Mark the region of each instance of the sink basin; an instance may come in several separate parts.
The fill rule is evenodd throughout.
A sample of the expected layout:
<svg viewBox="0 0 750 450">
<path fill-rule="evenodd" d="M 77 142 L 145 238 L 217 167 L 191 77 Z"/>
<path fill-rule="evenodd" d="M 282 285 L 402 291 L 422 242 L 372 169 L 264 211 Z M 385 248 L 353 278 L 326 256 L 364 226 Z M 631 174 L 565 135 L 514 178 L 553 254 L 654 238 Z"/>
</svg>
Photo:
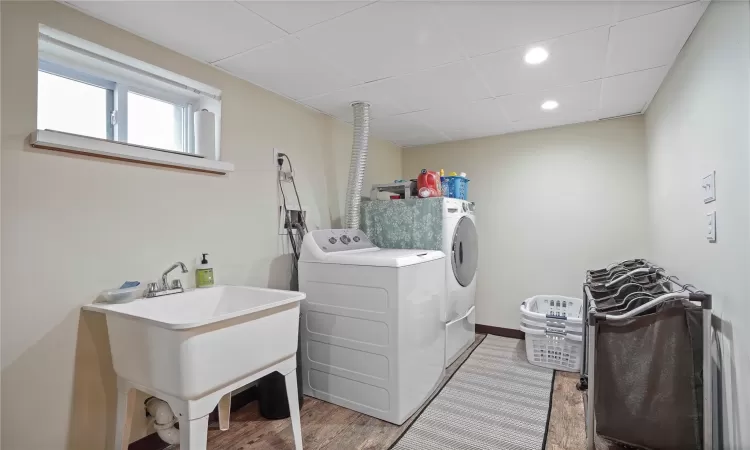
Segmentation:
<svg viewBox="0 0 750 450">
<path fill-rule="evenodd" d="M 119 304 L 93 304 L 83 307 L 86 309 L 146 321 L 163 328 L 181 330 L 193 328 L 219 322 L 290 303 L 298 302 L 306 297 L 304 293 L 242 286 L 217 286 L 208 288 L 188 290 L 183 293 L 145 299 L 138 299 L 131 302 Z"/>
<path fill-rule="evenodd" d="M 182 399 L 197 399 L 295 355 L 298 341 L 299 302 L 306 297 L 304 293 L 251 287 L 231 286 L 217 286 L 154 298 L 139 299 L 123 304 L 89 304 L 83 309 L 106 314 L 114 370 L 118 375 L 136 387 L 147 391 L 157 391 Z"/>
</svg>

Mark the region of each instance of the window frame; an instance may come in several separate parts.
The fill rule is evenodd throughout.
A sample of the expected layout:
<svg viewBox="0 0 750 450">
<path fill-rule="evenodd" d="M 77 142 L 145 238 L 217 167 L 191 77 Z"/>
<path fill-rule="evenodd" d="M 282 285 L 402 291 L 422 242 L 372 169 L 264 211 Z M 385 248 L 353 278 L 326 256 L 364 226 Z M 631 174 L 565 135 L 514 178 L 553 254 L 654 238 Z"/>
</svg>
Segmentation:
<svg viewBox="0 0 750 450">
<path fill-rule="evenodd" d="M 128 92 L 171 104 L 181 109 L 180 129 L 175 129 L 175 133 L 180 133 L 182 145 L 182 150 L 162 149 L 166 151 L 176 151 L 188 154 L 195 154 L 194 135 L 192 115 L 201 98 L 181 95 L 161 89 L 156 85 L 147 86 L 143 83 L 120 76 L 114 77 L 88 68 L 81 70 L 40 56 L 38 60 L 38 71 L 44 72 L 79 82 L 102 88 L 107 90 L 107 127 L 106 134 L 108 140 L 119 143 L 128 144 Z"/>
<path fill-rule="evenodd" d="M 62 131 L 44 130 L 37 129 L 29 134 L 29 145 L 34 148 L 80 154 L 87 157 L 126 161 L 158 167 L 165 167 L 214 174 L 225 175 L 235 170 L 235 165 L 224 159 L 222 149 L 222 90 L 180 74 L 40 23 L 37 50 L 37 61 L 50 61 L 88 76 L 119 83 L 120 89 L 115 89 L 121 100 L 130 88 L 137 90 L 148 89 L 148 96 L 174 103 L 176 99 L 173 94 L 190 104 L 183 132 L 188 134 L 186 141 L 193 152 L 176 151 L 123 142 L 127 130 L 124 125 L 118 126 L 122 139 L 105 139 Z M 202 153 L 196 152 L 192 112 L 205 109 L 215 114 L 215 147 Z M 119 113 L 127 113 L 127 98 L 118 102 L 118 95 L 114 95 L 112 110 L 118 107 Z"/>
</svg>

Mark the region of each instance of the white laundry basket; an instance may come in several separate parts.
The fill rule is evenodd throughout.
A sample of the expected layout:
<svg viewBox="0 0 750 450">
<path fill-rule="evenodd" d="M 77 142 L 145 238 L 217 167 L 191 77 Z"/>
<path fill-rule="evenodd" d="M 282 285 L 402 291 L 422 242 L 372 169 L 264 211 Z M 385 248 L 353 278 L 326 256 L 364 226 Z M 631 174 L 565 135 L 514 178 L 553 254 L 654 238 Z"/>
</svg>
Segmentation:
<svg viewBox="0 0 750 450">
<path fill-rule="evenodd" d="M 539 295 L 525 300 L 521 306 L 521 321 L 520 328 L 525 334 L 527 358 L 531 364 L 558 370 L 576 372 L 580 370 L 582 356 L 583 300 L 576 298 L 552 295 Z"/>
</svg>

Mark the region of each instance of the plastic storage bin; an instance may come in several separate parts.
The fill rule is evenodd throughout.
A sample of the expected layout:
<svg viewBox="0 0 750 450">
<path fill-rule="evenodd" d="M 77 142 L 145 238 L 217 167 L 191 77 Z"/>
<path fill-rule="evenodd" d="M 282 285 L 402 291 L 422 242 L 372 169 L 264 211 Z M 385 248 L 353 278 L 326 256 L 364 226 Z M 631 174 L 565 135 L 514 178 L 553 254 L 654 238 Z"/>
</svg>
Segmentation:
<svg viewBox="0 0 750 450">
<path fill-rule="evenodd" d="M 128 288 L 106 290 L 101 292 L 95 302 L 108 303 L 112 304 L 128 302 L 136 299 L 142 297 L 144 289 L 144 286 L 140 284 L 136 286 Z"/>
<path fill-rule="evenodd" d="M 527 358 L 531 364 L 557 370 L 575 372 L 580 370 L 582 357 L 583 301 L 576 298 L 552 295 L 539 295 L 526 300 L 521 305 L 521 320 L 520 329 L 526 334 L 525 338 Z"/>
<path fill-rule="evenodd" d="M 470 180 L 464 177 L 458 176 L 448 176 L 444 178 L 447 186 L 444 190 L 446 197 L 456 198 L 457 199 L 468 200 L 467 196 L 468 194 L 468 184 Z"/>
</svg>

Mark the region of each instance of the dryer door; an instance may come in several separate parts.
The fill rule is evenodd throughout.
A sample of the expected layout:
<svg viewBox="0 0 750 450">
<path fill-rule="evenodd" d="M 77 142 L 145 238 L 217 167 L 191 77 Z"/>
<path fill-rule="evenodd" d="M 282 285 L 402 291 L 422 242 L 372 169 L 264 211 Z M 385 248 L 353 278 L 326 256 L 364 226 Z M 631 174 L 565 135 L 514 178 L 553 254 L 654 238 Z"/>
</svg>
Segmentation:
<svg viewBox="0 0 750 450">
<path fill-rule="evenodd" d="M 464 216 L 459 221 L 454 232 L 451 255 L 453 272 L 457 280 L 461 286 L 468 286 L 473 281 L 476 272 L 478 256 L 478 241 L 477 232 L 473 221 L 468 217 Z"/>
</svg>

